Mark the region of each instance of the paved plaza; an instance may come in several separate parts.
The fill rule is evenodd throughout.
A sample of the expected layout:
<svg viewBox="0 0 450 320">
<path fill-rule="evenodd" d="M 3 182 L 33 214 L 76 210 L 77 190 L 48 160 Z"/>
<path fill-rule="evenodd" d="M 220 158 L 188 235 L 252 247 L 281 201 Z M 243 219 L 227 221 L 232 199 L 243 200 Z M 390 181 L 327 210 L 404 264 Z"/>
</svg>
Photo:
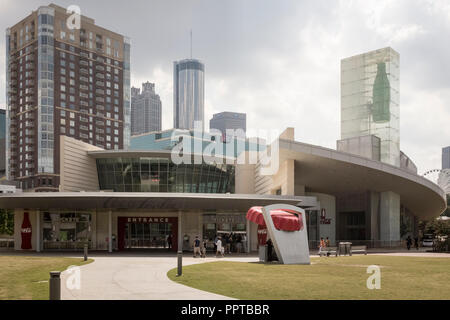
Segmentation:
<svg viewBox="0 0 450 320">
<path fill-rule="evenodd" d="M 94 262 L 81 268 L 81 290 L 67 290 L 66 285 L 68 275 L 65 271 L 62 276 L 62 300 L 69 300 L 226 300 L 231 298 L 199 290 L 175 283 L 167 277 L 167 272 L 177 266 L 177 258 L 173 256 L 162 257 L 154 256 L 146 257 L 141 255 L 136 257 L 119 255 L 109 256 L 100 255 L 94 258 Z M 188 257 L 184 257 L 183 262 L 184 266 L 200 263 L 226 260 L 231 261 L 255 262 L 259 259 L 255 257 L 226 258 L 222 259 L 208 258 L 204 259 Z"/>
</svg>

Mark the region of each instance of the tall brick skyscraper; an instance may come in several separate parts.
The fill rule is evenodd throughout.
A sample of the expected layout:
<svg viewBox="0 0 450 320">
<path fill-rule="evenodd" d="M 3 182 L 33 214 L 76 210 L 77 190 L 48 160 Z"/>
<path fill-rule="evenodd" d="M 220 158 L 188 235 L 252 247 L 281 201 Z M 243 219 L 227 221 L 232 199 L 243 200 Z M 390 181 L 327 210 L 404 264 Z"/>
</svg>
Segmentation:
<svg viewBox="0 0 450 320">
<path fill-rule="evenodd" d="M 21 182 L 22 189 L 38 191 L 59 191 L 60 163 L 59 136 L 65 135 L 105 149 L 127 149 L 129 145 L 130 131 L 130 41 L 121 35 L 95 25 L 95 20 L 81 16 L 81 28 L 72 30 L 67 27 L 67 10 L 52 4 L 47 7 L 42 7 L 6 31 L 7 97 L 7 178 Z"/>
</svg>

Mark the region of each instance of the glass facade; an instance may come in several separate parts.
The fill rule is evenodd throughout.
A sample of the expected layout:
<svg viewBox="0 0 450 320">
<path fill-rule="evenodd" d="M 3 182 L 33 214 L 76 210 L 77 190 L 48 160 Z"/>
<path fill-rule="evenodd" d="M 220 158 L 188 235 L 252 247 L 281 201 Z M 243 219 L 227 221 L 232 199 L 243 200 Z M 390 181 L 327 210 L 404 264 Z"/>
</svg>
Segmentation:
<svg viewBox="0 0 450 320">
<path fill-rule="evenodd" d="M 38 173 L 54 173 L 54 9 L 50 8 L 40 8 L 38 19 L 38 124 Z"/>
<path fill-rule="evenodd" d="M 400 137 L 399 130 L 400 124 L 399 93 L 400 89 L 399 80 L 400 73 L 399 69 L 400 59 L 399 54 L 389 47 L 342 60 L 341 69 L 341 140 L 370 135 L 375 135 L 381 139 L 381 161 L 400 167 Z"/>
<path fill-rule="evenodd" d="M 111 190 L 115 192 L 163 192 L 186 193 L 234 193 L 235 177 L 235 166 L 223 164 L 211 165 L 206 164 L 196 165 L 176 165 L 166 158 L 154 158 L 142 157 L 140 158 L 117 158 L 97 159 L 97 165 L 100 188 L 102 190 Z"/>
<path fill-rule="evenodd" d="M 184 60 L 179 62 L 174 62 L 174 128 L 181 129 L 186 129 L 190 130 L 194 129 L 194 121 L 201 121 L 204 129 L 204 97 L 205 93 L 204 76 L 204 65 L 200 62 L 196 60 Z"/>
</svg>

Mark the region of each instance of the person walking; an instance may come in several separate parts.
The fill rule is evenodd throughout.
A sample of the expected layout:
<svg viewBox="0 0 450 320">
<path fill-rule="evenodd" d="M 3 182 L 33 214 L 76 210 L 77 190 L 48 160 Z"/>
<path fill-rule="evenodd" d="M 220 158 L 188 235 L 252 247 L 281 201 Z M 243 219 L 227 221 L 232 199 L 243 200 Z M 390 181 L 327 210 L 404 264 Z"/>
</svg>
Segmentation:
<svg viewBox="0 0 450 320">
<path fill-rule="evenodd" d="M 197 235 L 194 241 L 194 258 L 197 258 L 197 255 L 201 256 L 201 242 L 198 237 Z"/>
<path fill-rule="evenodd" d="M 419 250 L 419 239 L 420 238 L 416 237 L 414 239 L 414 247 L 417 249 L 415 250 Z"/>
<path fill-rule="evenodd" d="M 172 249 L 172 237 L 170 234 L 167 238 L 168 249 L 170 249 L 168 250 Z"/>
<path fill-rule="evenodd" d="M 231 249 L 232 235 L 230 234 L 229 233 L 226 237 L 226 252 L 227 254 L 231 254 Z"/>
<path fill-rule="evenodd" d="M 268 239 L 266 243 L 267 247 L 267 262 L 270 262 L 274 260 L 273 253 L 273 243 L 271 239 Z"/>
<path fill-rule="evenodd" d="M 240 253 L 238 254 L 242 253 L 242 238 L 240 234 L 237 235 L 236 243 L 237 243 L 236 245 L 237 253 Z"/>
<path fill-rule="evenodd" d="M 241 240 L 243 248 L 243 252 L 246 253 L 247 253 L 247 239 L 246 234 L 243 234 Z"/>
<path fill-rule="evenodd" d="M 223 254 L 223 250 L 222 243 L 220 235 L 217 240 L 216 245 L 217 249 L 216 250 L 216 258 L 217 258 L 219 254 L 222 258 L 224 256 Z"/>
<path fill-rule="evenodd" d="M 218 235 L 216 235 L 214 239 L 213 246 L 214 244 L 214 252 L 217 252 L 217 245 L 216 244 L 218 239 Z"/>
<path fill-rule="evenodd" d="M 412 241 L 411 237 L 409 236 L 408 236 L 406 241 L 407 243 L 407 247 L 408 251 L 411 249 Z"/>
<path fill-rule="evenodd" d="M 204 239 L 203 242 L 201 250 L 201 256 L 202 258 L 206 258 L 207 243 L 207 239 Z"/>
</svg>

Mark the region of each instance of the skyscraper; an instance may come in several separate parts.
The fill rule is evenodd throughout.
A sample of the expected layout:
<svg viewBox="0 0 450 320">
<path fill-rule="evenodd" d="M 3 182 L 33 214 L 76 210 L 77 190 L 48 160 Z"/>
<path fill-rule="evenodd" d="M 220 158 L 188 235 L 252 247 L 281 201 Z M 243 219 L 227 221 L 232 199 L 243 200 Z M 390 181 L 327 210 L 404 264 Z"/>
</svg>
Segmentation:
<svg viewBox="0 0 450 320">
<path fill-rule="evenodd" d="M 246 114 L 242 113 L 226 112 L 221 112 L 223 113 L 214 114 L 212 119 L 210 121 L 210 129 L 216 129 L 221 131 L 223 137 L 226 137 L 227 130 L 236 130 L 240 129 L 244 132 L 243 137 L 245 137 L 246 127 Z"/>
<path fill-rule="evenodd" d="M 6 133 L 6 112 L 4 109 L 0 109 L 0 178 L 5 175 L 5 170 L 6 150 L 6 145 L 5 141 Z"/>
<path fill-rule="evenodd" d="M 96 25 L 93 19 L 81 16 L 81 28 L 72 30 L 67 24 L 69 15 L 64 8 L 52 4 L 39 8 L 17 24 L 7 30 L 6 41 L 7 87 L 7 160 L 7 175 L 10 180 L 20 181 L 22 188 L 38 191 L 58 191 L 60 176 L 60 162 L 59 135 L 65 135 L 107 149 L 127 149 L 130 139 L 130 41 L 122 35 L 107 30 Z"/>
<path fill-rule="evenodd" d="M 204 64 L 197 60 L 191 59 L 174 62 L 174 129 L 186 129 L 190 130 L 194 129 L 194 121 L 201 121 L 204 129 L 204 105 L 205 89 L 204 82 L 205 74 L 204 76 L 205 69 Z"/>
<path fill-rule="evenodd" d="M 341 140 L 374 135 L 380 139 L 380 157 L 382 162 L 388 163 L 400 167 L 400 139 L 399 126 L 400 108 L 399 103 L 400 97 L 399 93 L 400 87 L 399 82 L 400 70 L 399 72 L 400 58 L 398 53 L 391 48 L 385 48 L 344 59 L 341 63 Z"/>
<path fill-rule="evenodd" d="M 160 96 L 155 93 L 155 84 L 148 82 L 142 84 L 142 92 L 137 88 L 132 88 L 131 120 L 132 135 L 136 135 L 156 131 L 161 131 L 162 127 L 162 105 Z"/>
<path fill-rule="evenodd" d="M 450 169 L 450 145 L 449 147 L 443 148 L 442 153 L 442 169 Z"/>
</svg>

